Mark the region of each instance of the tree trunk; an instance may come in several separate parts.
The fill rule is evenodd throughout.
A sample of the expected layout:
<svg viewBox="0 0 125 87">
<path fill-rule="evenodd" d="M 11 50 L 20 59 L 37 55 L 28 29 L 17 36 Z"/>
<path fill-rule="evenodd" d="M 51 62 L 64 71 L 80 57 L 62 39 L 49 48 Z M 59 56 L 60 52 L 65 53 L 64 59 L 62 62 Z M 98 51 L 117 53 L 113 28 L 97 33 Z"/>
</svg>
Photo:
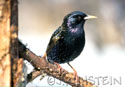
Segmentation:
<svg viewBox="0 0 125 87">
<path fill-rule="evenodd" d="M 22 78 L 23 74 L 22 76 L 23 64 L 23 59 L 19 59 L 18 54 L 19 56 L 18 51 L 18 4 L 17 0 L 0 0 L 0 87 L 18 87 L 23 84 L 18 84 L 21 82 Z"/>
<path fill-rule="evenodd" d="M 11 75 L 11 71 L 10 73 L 11 69 L 10 55 L 9 51 L 10 53 L 10 0 L 5 0 L 7 1 L 3 0 L 0 0 L 0 87 L 10 87 Z"/>
</svg>

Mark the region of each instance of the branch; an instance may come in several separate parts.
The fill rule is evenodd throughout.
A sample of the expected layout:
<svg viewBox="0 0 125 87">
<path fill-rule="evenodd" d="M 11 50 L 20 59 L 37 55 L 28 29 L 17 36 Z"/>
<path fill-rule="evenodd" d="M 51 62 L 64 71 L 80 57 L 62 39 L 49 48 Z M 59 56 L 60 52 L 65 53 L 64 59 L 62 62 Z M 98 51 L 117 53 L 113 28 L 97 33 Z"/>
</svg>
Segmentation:
<svg viewBox="0 0 125 87">
<path fill-rule="evenodd" d="M 79 81 L 77 85 L 76 85 L 73 73 L 71 73 L 65 70 L 66 69 L 61 70 L 61 75 L 57 69 L 57 66 L 54 65 L 49 63 L 44 59 L 46 58 L 42 58 L 38 56 L 37 56 L 27 48 L 25 47 L 27 46 L 23 45 L 19 40 L 19 56 L 22 57 L 31 63 L 35 68 L 40 69 L 40 71 L 41 71 L 47 74 L 48 75 L 58 79 L 64 82 L 69 84 L 70 85 L 74 87 L 94 87 L 94 85 L 92 83 L 82 79 L 83 78 L 79 77 Z M 38 76 L 40 73 L 39 71 Z M 36 76 L 37 78 L 37 75 Z"/>
<path fill-rule="evenodd" d="M 33 70 L 33 73 L 32 71 L 29 75 L 28 73 L 27 79 L 27 83 L 31 82 L 32 81 L 37 77 L 41 75 L 41 79 L 40 80 L 44 78 L 46 75 L 47 74 L 42 71 L 37 70 Z"/>
</svg>

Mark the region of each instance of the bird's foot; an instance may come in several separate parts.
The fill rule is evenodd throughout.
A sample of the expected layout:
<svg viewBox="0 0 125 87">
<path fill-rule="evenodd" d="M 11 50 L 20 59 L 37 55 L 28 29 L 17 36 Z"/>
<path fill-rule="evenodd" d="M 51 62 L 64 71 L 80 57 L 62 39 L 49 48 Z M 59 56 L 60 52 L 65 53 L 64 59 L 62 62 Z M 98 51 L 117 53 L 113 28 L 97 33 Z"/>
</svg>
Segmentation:
<svg viewBox="0 0 125 87">
<path fill-rule="evenodd" d="M 67 64 L 73 69 L 74 73 L 75 80 L 76 86 L 78 84 L 79 78 L 77 73 L 75 69 L 68 63 Z"/>
<path fill-rule="evenodd" d="M 61 74 L 61 70 L 63 70 L 63 68 L 57 63 L 55 62 L 53 63 L 57 65 L 57 69 L 59 72 L 59 74 Z"/>
<path fill-rule="evenodd" d="M 78 84 L 79 78 L 77 72 L 74 71 L 75 83 Z"/>
</svg>

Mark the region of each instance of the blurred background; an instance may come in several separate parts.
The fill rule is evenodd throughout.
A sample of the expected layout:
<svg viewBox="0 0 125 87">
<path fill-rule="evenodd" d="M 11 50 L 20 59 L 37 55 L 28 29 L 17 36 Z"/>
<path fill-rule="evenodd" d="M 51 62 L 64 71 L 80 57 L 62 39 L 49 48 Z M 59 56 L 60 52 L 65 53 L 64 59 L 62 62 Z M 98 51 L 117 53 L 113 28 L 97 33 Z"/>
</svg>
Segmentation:
<svg viewBox="0 0 125 87">
<path fill-rule="evenodd" d="M 125 71 L 124 67 L 125 65 L 124 61 L 125 55 L 125 27 L 124 29 L 125 23 L 125 0 L 19 0 L 19 39 L 21 39 L 24 44 L 27 44 L 27 47 L 32 50 L 35 54 L 42 56 L 44 53 L 48 44 L 50 38 L 52 34 L 61 24 L 63 20 L 64 16 L 73 11 L 82 11 L 88 14 L 97 16 L 98 18 L 99 19 L 88 20 L 85 25 L 86 43 L 85 47 L 81 55 L 72 62 L 71 63 L 74 67 L 78 73 L 78 75 L 84 78 L 94 76 L 91 79 L 95 85 L 98 85 L 102 87 L 113 87 L 117 86 L 121 87 L 125 86 L 125 75 Z M 47 77 L 40 81 L 39 77 L 27 85 L 27 87 L 36 86 L 42 87 L 46 86 L 50 87 L 50 84 L 48 84 L 48 77 Z M 107 81 L 106 85 L 102 84 L 104 83 L 102 79 L 101 78 L 99 82 L 98 80 L 94 78 L 98 78 L 101 77 L 107 77 Z M 70 68 L 67 64 L 61 64 L 62 67 L 71 72 L 73 71 Z M 58 79 L 56 84 L 56 80 L 53 86 L 64 87 L 66 87 L 63 82 L 60 86 Z M 28 64 L 28 69 L 29 67 L 28 73 L 34 68 L 32 67 Z M 122 84 L 119 84 L 112 79 L 117 79 Z"/>
</svg>

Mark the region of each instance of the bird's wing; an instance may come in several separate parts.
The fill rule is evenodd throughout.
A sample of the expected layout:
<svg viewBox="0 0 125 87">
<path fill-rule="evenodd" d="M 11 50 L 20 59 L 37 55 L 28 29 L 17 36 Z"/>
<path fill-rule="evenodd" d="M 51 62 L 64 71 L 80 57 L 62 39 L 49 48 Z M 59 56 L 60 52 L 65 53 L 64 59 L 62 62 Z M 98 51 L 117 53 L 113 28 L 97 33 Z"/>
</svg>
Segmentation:
<svg viewBox="0 0 125 87">
<path fill-rule="evenodd" d="M 63 31 L 61 27 L 60 27 L 53 33 L 47 48 L 46 52 L 48 53 L 53 47 L 55 45 L 58 43 L 62 36 L 62 31 Z"/>
</svg>

